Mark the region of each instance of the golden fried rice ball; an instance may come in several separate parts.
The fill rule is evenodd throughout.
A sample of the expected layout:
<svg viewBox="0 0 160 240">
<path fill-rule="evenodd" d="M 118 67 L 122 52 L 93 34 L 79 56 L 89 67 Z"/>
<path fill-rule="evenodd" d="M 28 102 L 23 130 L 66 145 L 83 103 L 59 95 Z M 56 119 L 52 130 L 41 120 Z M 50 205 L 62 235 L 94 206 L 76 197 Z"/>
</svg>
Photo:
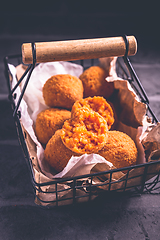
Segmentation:
<svg viewBox="0 0 160 240">
<path fill-rule="evenodd" d="M 72 117 L 77 115 L 79 109 L 83 107 L 85 107 L 99 113 L 102 117 L 104 117 L 106 121 L 108 126 L 108 130 L 110 129 L 114 122 L 114 114 L 111 106 L 103 97 L 99 96 L 93 96 L 95 97 L 90 97 L 83 99 L 80 100 L 75 102 L 72 108 L 71 113 Z"/>
<path fill-rule="evenodd" d="M 102 96 L 106 98 L 107 99 L 111 96 L 114 90 L 114 86 L 113 82 L 108 82 L 104 79 L 109 76 L 109 72 L 99 66 L 92 66 L 86 70 L 78 77 L 82 80 L 84 89 L 84 98 L 91 96 L 91 97 L 96 96 Z"/>
<path fill-rule="evenodd" d="M 40 143 L 45 144 L 46 144 L 55 132 L 63 126 L 65 120 L 69 119 L 71 117 L 71 113 L 69 110 L 63 109 L 54 108 L 51 108 L 44 110 L 37 115 L 35 126 L 35 132 L 38 139 Z"/>
<path fill-rule="evenodd" d="M 108 137 L 107 133 L 108 131 L 108 127 L 106 122 L 104 118 L 99 114 L 98 113 L 88 109 L 89 108 L 82 108 L 78 110 L 78 113 L 76 117 L 65 121 L 62 130 L 62 135 L 61 135 L 63 143 L 65 144 L 67 148 L 71 149 L 74 152 L 82 154 L 87 153 L 95 153 L 99 151 L 103 147 L 106 142 Z"/>
<path fill-rule="evenodd" d="M 138 152 L 135 144 L 133 140 L 126 134 L 122 132 L 118 131 L 108 131 L 108 139 L 104 147 L 100 150 L 98 154 L 102 156 L 108 161 L 112 163 L 116 168 L 120 168 L 129 166 L 134 165 L 136 164 Z"/>
<path fill-rule="evenodd" d="M 69 109 L 71 109 L 74 102 L 83 98 L 83 85 L 81 80 L 75 76 L 73 76 L 69 74 L 57 74 L 48 79 L 44 85 L 42 91 L 44 100 L 47 106 L 52 107 L 59 107 Z"/>
<path fill-rule="evenodd" d="M 48 142 L 44 151 L 44 157 L 45 159 L 51 167 L 52 167 L 58 172 L 62 171 L 67 164 L 72 155 L 78 155 L 74 153 L 64 145 L 61 139 L 61 129 L 60 129 L 55 132 L 55 133 Z"/>
</svg>

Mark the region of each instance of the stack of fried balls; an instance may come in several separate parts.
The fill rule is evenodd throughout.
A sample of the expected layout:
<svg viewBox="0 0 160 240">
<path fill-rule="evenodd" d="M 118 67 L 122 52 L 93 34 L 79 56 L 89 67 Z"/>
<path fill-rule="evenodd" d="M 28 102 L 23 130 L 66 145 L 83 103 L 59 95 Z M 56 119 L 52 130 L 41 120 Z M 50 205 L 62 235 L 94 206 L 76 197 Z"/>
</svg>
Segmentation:
<svg viewBox="0 0 160 240">
<path fill-rule="evenodd" d="M 44 100 L 48 108 L 37 115 L 35 126 L 35 132 L 38 139 L 44 148 L 44 156 L 45 160 L 57 173 L 63 170 L 72 156 L 79 156 L 83 154 L 97 153 L 112 163 L 117 168 L 135 165 L 137 160 L 137 149 L 135 143 L 128 135 L 113 128 L 117 119 L 116 113 L 112 103 L 109 100 L 114 91 L 114 87 L 113 83 L 108 82 L 104 79 L 110 74 L 100 66 L 92 66 L 84 71 L 79 77 L 80 78 L 67 74 L 61 74 L 55 75 L 48 79 L 44 85 L 42 91 Z"/>
</svg>

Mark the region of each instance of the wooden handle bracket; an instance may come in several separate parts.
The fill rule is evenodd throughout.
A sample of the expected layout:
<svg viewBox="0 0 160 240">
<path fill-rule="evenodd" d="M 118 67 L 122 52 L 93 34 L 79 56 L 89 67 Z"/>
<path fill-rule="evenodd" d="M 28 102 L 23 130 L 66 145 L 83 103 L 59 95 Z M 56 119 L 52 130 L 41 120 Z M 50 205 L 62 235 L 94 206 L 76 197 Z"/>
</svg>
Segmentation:
<svg viewBox="0 0 160 240">
<path fill-rule="evenodd" d="M 40 42 L 34 43 L 35 51 L 36 51 L 34 60 L 38 63 L 56 61 L 69 61 L 85 59 L 90 59 L 106 57 L 123 56 L 126 54 L 126 43 L 124 37 L 110 37 L 106 38 L 102 38 L 74 40 L 63 41 L 45 42 Z M 33 43 L 22 43 L 22 60 L 24 64 L 33 64 Z M 137 42 L 134 36 L 127 36 L 128 46 L 127 52 L 128 56 L 135 55 L 137 51 Z"/>
</svg>

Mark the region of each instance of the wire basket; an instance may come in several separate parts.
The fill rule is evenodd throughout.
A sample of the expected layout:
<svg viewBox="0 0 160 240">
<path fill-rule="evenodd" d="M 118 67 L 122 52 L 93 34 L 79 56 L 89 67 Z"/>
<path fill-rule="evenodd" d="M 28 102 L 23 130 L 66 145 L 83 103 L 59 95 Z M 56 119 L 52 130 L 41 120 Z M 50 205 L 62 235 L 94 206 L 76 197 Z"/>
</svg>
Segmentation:
<svg viewBox="0 0 160 240">
<path fill-rule="evenodd" d="M 7 81 L 9 92 L 9 98 L 13 110 L 13 114 L 18 134 L 18 138 L 26 160 L 29 170 L 37 204 L 47 206 L 57 206 L 71 204 L 75 204 L 81 202 L 87 202 L 92 200 L 96 197 L 105 192 L 108 194 L 112 194 L 113 192 L 120 193 L 129 192 L 129 194 L 150 193 L 157 193 L 160 187 L 159 183 L 160 165 L 160 160 L 156 160 L 142 164 L 100 172 L 78 176 L 52 180 L 39 183 L 35 180 L 35 176 L 33 166 L 33 156 L 30 155 L 28 147 L 26 143 L 27 133 L 25 132 L 21 123 L 21 113 L 18 109 L 25 90 L 27 86 L 29 79 L 36 64 L 36 50 L 34 42 L 32 45 L 33 63 L 29 65 L 26 71 L 13 90 L 11 87 L 11 80 L 10 82 L 11 74 L 9 68 L 9 64 L 12 63 L 16 66 L 22 63 L 22 55 L 20 54 L 5 57 L 4 59 L 6 79 Z M 147 114 L 151 117 L 153 123 L 157 124 L 158 120 L 150 107 L 148 97 L 131 64 L 128 57 L 128 43 L 127 38 L 125 35 L 124 38 L 126 49 L 124 56 L 118 58 L 117 65 L 117 71 L 118 75 L 130 83 L 142 102 L 146 104 L 148 108 Z M 15 102 L 16 95 L 13 93 L 28 72 L 28 76 L 26 82 L 16 105 Z M 97 58 L 85 60 L 85 59 L 74 61 L 75 62 L 82 65 L 84 69 L 97 64 Z M 114 175 L 124 171 L 126 172 L 125 176 L 115 181 L 114 179 Z M 95 184 L 95 179 L 99 179 L 98 184 Z"/>
</svg>

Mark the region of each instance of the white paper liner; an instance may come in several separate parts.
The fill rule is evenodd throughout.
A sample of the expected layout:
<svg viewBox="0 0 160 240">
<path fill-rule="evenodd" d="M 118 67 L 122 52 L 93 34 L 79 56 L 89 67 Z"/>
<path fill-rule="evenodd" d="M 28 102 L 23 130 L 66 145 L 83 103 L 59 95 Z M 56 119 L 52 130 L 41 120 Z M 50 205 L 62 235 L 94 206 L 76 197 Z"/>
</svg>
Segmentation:
<svg viewBox="0 0 160 240">
<path fill-rule="evenodd" d="M 86 167 L 88 164 L 89 170 L 97 163 L 107 163 L 111 168 L 113 165 L 113 164 L 105 160 L 104 158 L 97 154 L 84 154 L 80 157 L 72 156 L 70 160 L 66 166 L 63 170 L 63 171 L 59 173 L 54 176 L 55 178 L 70 177 L 77 176 L 77 172 L 78 174 L 79 175 L 84 175 L 89 173 L 88 169 Z"/>
<path fill-rule="evenodd" d="M 28 133 L 31 137 L 32 139 L 36 144 L 36 145 L 40 147 L 40 145 L 41 145 L 37 139 L 37 138 L 33 129 L 33 121 L 28 113 L 28 108 L 26 103 L 22 97 L 22 99 L 18 110 L 20 110 L 21 114 L 21 120 L 23 124 L 24 127 Z M 12 89 L 17 83 L 16 73 L 16 69 L 13 65 L 9 64 L 9 69 L 12 75 Z M 17 105 L 18 100 L 21 93 L 21 91 L 19 87 L 17 87 L 15 91 L 16 95 L 15 104 Z"/>
</svg>

